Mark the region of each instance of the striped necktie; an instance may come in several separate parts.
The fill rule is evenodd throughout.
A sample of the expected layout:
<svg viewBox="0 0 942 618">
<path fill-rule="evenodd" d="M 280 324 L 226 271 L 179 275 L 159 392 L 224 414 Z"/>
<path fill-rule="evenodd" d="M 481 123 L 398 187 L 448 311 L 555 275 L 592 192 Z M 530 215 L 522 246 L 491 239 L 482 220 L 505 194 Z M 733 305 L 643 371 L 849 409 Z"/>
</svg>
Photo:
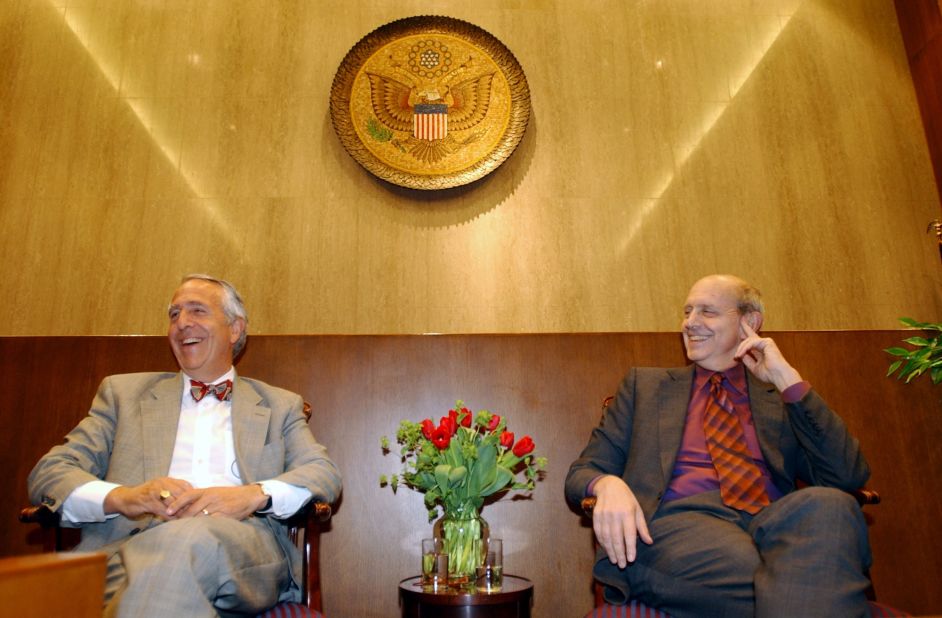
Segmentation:
<svg viewBox="0 0 942 618">
<path fill-rule="evenodd" d="M 771 502 L 765 490 L 761 473 L 749 452 L 741 423 L 734 411 L 726 390 L 722 385 L 723 373 L 714 373 L 710 379 L 711 385 L 703 420 L 704 432 L 706 443 L 719 479 L 721 496 L 725 504 L 731 507 L 754 515 Z"/>
</svg>

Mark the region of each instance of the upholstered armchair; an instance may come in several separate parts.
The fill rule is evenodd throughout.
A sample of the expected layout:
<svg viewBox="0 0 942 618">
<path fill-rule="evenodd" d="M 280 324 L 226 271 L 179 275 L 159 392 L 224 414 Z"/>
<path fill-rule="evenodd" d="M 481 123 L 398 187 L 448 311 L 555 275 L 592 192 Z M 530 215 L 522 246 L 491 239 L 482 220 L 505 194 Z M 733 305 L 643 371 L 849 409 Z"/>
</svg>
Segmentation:
<svg viewBox="0 0 942 618">
<path fill-rule="evenodd" d="M 319 536 L 322 525 L 330 519 L 332 513 L 330 505 L 322 502 L 311 502 L 285 522 L 289 527 L 289 534 L 302 552 L 302 603 L 283 603 L 263 613 L 259 618 L 295 618 L 322 617 L 322 601 L 320 585 L 319 554 Z M 21 510 L 19 517 L 20 522 L 38 524 L 55 536 L 49 547 L 57 551 L 62 550 L 66 544 L 63 538 L 63 529 L 59 527 L 59 514 L 52 512 L 47 506 L 30 506 Z"/>
<path fill-rule="evenodd" d="M 595 608 L 586 614 L 585 618 L 672 618 L 666 612 L 652 608 L 636 600 L 630 600 L 628 604 L 621 606 L 610 605 L 604 602 L 602 592 L 603 586 L 596 581 L 594 589 L 595 593 Z M 911 615 L 904 612 L 876 602 L 874 590 L 872 584 L 867 595 L 871 618 L 901 618 Z M 854 496 L 861 507 L 868 505 L 875 505 L 880 503 L 880 496 L 876 491 L 865 488 L 861 488 L 850 493 Z M 583 511 L 590 520 L 597 499 L 592 496 L 582 499 L 581 506 Z M 609 396 L 604 399 L 602 406 L 603 413 L 613 400 L 614 396 Z"/>
<path fill-rule="evenodd" d="M 672 618 L 666 612 L 652 608 L 636 600 L 630 600 L 628 604 L 621 606 L 606 604 L 602 595 L 602 585 L 595 582 L 595 608 L 586 614 L 584 618 Z M 871 618 L 903 618 L 911 615 L 894 608 L 876 602 L 872 585 L 867 594 Z M 869 504 L 879 504 L 881 498 L 877 492 L 866 488 L 862 488 L 851 493 L 862 507 Z M 596 497 L 588 497 L 582 500 L 581 506 L 587 517 L 591 518 L 596 501 Z"/>
<path fill-rule="evenodd" d="M 302 555 L 302 601 L 298 603 L 282 603 L 259 615 L 258 618 L 323 618 L 319 557 L 319 542 L 321 530 L 332 515 L 332 507 L 324 502 L 311 501 L 285 522 L 289 529 L 289 536 L 298 547 Z M 52 536 L 43 546 L 48 551 L 60 551 L 75 543 L 69 543 L 65 536 L 78 533 L 77 529 L 65 529 L 59 526 L 59 513 L 51 511 L 48 507 L 42 505 L 23 508 L 19 515 L 19 520 L 24 523 L 38 524 Z M 311 407 L 306 401 L 303 411 L 309 421 L 312 413 Z"/>
</svg>

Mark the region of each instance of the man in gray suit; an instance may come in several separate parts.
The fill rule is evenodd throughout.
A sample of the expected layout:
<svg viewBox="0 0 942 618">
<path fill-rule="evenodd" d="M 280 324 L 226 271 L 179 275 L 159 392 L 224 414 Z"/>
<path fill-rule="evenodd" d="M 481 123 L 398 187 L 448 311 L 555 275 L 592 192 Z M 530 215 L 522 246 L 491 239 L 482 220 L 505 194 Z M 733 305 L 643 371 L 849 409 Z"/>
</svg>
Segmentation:
<svg viewBox="0 0 942 618">
<path fill-rule="evenodd" d="M 757 335 L 764 317 L 758 290 L 736 276 L 714 275 L 695 282 L 685 303 L 682 336 L 691 366 L 676 369 L 632 368 L 579 458 L 572 464 L 566 482 L 566 499 L 575 504 L 588 495 L 597 496 L 592 525 L 600 546 L 593 575 L 605 585 L 606 600 L 619 605 L 633 597 L 680 618 L 725 616 L 848 617 L 867 615 L 865 595 L 870 554 L 865 521 L 855 500 L 844 491 L 862 487 L 870 470 L 846 426 L 781 354 L 774 340 Z M 713 421 L 725 413 L 721 433 Z"/>
<path fill-rule="evenodd" d="M 104 378 L 87 417 L 37 463 L 28 480 L 31 500 L 61 513 L 62 524 L 84 528 L 78 550 L 105 552 L 109 556 L 106 589 L 106 615 L 195 617 L 259 612 L 281 601 L 300 599 L 300 556 L 280 520 L 291 516 L 311 498 L 335 502 L 341 489 L 341 475 L 309 431 L 300 396 L 236 374 L 232 363 L 245 344 L 247 317 L 242 300 L 231 284 L 205 275 L 186 276 L 170 302 L 168 340 L 182 372 L 123 374 Z"/>
</svg>

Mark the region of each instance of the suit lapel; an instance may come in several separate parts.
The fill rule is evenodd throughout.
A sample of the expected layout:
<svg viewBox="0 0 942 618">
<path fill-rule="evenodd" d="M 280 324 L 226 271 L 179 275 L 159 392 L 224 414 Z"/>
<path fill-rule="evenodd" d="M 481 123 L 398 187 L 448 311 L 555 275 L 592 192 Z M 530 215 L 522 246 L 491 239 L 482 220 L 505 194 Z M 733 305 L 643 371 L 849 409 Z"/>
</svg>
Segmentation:
<svg viewBox="0 0 942 618">
<path fill-rule="evenodd" d="M 258 393 L 249 384 L 236 377 L 232 397 L 232 422 L 235 453 L 241 477 L 244 483 L 251 483 L 257 481 L 259 462 L 266 439 L 271 413 L 270 408 L 264 405 Z"/>
<path fill-rule="evenodd" d="M 663 380 L 659 388 L 658 399 L 659 403 L 658 416 L 658 441 L 661 469 L 665 479 L 669 480 L 673 473 L 673 469 L 679 446 L 682 439 L 694 373 L 694 367 L 691 365 L 687 367 L 666 370 L 670 379 Z"/>
<path fill-rule="evenodd" d="M 784 461 L 783 454 L 779 448 L 768 448 L 768 445 L 778 445 L 781 441 L 781 433 L 785 427 L 784 418 L 784 410 L 781 397 L 773 386 L 757 379 L 747 371 L 747 380 L 749 391 L 750 406 L 757 437 L 762 455 L 770 470 L 780 474 L 784 472 Z"/>
<path fill-rule="evenodd" d="M 182 383 L 182 374 L 178 373 L 172 378 L 160 381 L 150 391 L 151 399 L 141 400 L 143 467 L 144 477 L 141 481 L 168 475 L 175 443 L 181 407 Z"/>
</svg>

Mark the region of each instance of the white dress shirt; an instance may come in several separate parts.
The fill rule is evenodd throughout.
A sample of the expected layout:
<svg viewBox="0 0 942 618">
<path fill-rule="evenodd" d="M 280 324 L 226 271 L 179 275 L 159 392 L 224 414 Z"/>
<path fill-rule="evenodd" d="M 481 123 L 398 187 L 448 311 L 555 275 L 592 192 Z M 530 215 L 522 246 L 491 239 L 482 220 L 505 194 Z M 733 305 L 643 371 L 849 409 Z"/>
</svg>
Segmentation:
<svg viewBox="0 0 942 618">
<path fill-rule="evenodd" d="M 191 378 L 184 373 L 181 409 L 172 459 L 168 476 L 188 481 L 195 488 L 244 485 L 235 456 L 231 413 L 232 401 L 221 401 L 211 392 L 198 402 L 191 396 Z M 117 516 L 117 514 L 104 515 L 104 501 L 107 494 L 120 485 L 97 479 L 75 489 L 62 504 L 61 515 L 64 520 L 73 523 L 99 522 Z M 292 515 L 313 497 L 309 489 L 274 480 L 266 480 L 258 483 L 272 499 L 272 508 L 266 512 L 282 518 Z M 235 380 L 235 370 L 231 366 L 229 371 L 211 382 L 216 383 L 226 380 Z"/>
</svg>

